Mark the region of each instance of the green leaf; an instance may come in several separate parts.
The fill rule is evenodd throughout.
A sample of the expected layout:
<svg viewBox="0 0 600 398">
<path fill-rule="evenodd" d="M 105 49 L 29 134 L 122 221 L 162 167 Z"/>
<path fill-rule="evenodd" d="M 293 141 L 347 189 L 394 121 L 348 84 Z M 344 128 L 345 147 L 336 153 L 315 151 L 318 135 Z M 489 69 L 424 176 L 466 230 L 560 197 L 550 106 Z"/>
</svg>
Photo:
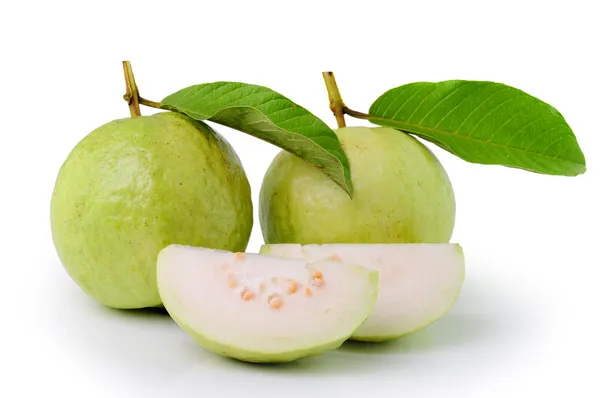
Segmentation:
<svg viewBox="0 0 600 398">
<path fill-rule="evenodd" d="M 585 159 L 573 132 L 561 114 L 552 106 L 518 89 L 499 83 L 480 81 L 451 80 L 437 83 L 425 82 L 412 83 L 389 90 L 376 100 L 370 108 L 368 120 L 375 124 L 391 127 L 413 134 L 431 142 L 471 163 L 503 165 L 545 174 L 574 176 L 586 172 Z"/>
<path fill-rule="evenodd" d="M 302 158 L 319 168 L 351 196 L 353 192 L 349 162 L 335 133 L 322 121 L 310 112 L 278 93 L 266 87 L 236 82 L 215 82 L 187 87 L 168 96 L 161 101 L 161 108 L 183 113 L 197 120 L 209 120 L 249 134 L 277 146 Z"/>
</svg>

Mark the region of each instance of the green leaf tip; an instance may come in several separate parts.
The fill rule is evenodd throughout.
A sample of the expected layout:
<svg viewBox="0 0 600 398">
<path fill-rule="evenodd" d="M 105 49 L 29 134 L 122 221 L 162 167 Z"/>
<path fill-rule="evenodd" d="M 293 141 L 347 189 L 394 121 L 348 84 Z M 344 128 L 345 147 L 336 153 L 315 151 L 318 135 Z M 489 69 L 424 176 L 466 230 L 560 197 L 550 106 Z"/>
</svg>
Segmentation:
<svg viewBox="0 0 600 398">
<path fill-rule="evenodd" d="M 499 83 L 484 81 L 450 80 L 436 83 L 430 82 L 416 82 L 397 87 L 387 91 L 376 100 L 369 109 L 369 121 L 375 124 L 390 127 L 416 135 L 450 152 L 464 160 L 472 163 L 501 165 L 543 174 L 573 176 L 584 173 L 586 169 L 585 157 L 572 130 L 563 117 L 554 107 L 518 89 Z"/>
<path fill-rule="evenodd" d="M 312 113 L 280 94 L 266 87 L 238 82 L 215 82 L 190 86 L 168 96 L 161 101 L 161 108 L 182 113 L 196 120 L 207 120 L 244 132 L 281 148 L 318 167 L 336 183 L 352 198 L 353 192 L 349 162 L 337 136 L 334 131 Z"/>
</svg>

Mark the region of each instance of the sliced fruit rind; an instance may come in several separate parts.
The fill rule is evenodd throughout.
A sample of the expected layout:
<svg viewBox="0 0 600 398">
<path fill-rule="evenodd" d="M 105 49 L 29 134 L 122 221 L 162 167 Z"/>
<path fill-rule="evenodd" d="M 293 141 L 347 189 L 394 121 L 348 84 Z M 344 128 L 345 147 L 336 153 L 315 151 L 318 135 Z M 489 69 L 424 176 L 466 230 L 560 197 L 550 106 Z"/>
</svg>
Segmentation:
<svg viewBox="0 0 600 398">
<path fill-rule="evenodd" d="M 424 328 L 444 316 L 452 307 L 458 298 L 465 275 L 465 265 L 464 256 L 461 246 L 455 243 L 441 244 L 328 244 L 318 245 L 278 244 L 265 245 L 261 248 L 260 253 L 274 256 L 302 258 L 308 261 L 323 259 L 344 262 L 348 261 L 380 271 L 378 301 L 371 315 L 352 335 L 352 340 L 371 341 L 376 342 L 396 339 Z"/>
<path fill-rule="evenodd" d="M 300 359 L 323 354 L 328 351 L 337 349 L 347 340 L 349 339 L 350 335 L 316 346 L 277 353 L 265 353 L 252 350 L 246 350 L 230 345 L 225 345 L 210 339 L 196 332 L 191 328 L 171 313 L 170 314 L 173 320 L 199 344 L 206 349 L 216 354 L 246 362 L 259 363 L 278 363 L 291 362 Z"/>
<path fill-rule="evenodd" d="M 378 271 L 363 267 L 323 261 L 309 262 L 298 259 L 282 258 L 246 253 L 234 253 L 209 249 L 172 245 L 160 252 L 158 260 L 158 283 L 162 301 L 173 319 L 203 347 L 221 355 L 251 362 L 285 362 L 322 353 L 339 347 L 368 317 L 375 305 L 378 291 Z"/>
</svg>

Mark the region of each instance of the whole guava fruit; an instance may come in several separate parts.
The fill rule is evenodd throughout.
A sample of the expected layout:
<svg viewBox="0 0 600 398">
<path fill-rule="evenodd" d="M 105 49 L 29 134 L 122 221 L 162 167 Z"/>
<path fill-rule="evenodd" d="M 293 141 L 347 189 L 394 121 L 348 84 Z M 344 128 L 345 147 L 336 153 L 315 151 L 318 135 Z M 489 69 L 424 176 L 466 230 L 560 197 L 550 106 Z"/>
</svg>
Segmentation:
<svg viewBox="0 0 600 398">
<path fill-rule="evenodd" d="M 253 214 L 249 182 L 239 158 L 228 142 L 208 125 L 175 112 L 164 112 L 153 115 L 115 120 L 95 129 L 75 146 L 60 169 L 51 200 L 51 231 L 56 250 L 66 271 L 85 293 L 104 305 L 115 308 L 128 309 L 161 306 L 156 277 L 157 256 L 160 250 L 171 244 L 186 244 L 225 250 L 244 251 L 248 243 L 253 222 Z"/>
<path fill-rule="evenodd" d="M 335 243 L 447 243 L 451 239 L 455 221 L 455 200 L 453 188 L 445 170 L 433 153 L 424 145 L 409 134 L 386 127 L 347 127 L 334 130 L 349 160 L 354 193 L 352 198 L 339 186 L 315 166 L 289 152 L 283 151 L 276 156 L 266 172 L 260 192 L 259 216 L 264 239 L 267 244 L 284 243 L 314 244 Z"/>
</svg>

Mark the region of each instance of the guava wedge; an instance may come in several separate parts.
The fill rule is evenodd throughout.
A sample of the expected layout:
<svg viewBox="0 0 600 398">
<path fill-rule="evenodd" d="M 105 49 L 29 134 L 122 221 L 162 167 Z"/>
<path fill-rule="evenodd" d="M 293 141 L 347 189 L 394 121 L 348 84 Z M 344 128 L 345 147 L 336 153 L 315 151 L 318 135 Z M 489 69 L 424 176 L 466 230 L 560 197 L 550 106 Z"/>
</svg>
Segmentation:
<svg viewBox="0 0 600 398">
<path fill-rule="evenodd" d="M 157 262 L 157 280 L 160 295 L 164 306 L 174 320 L 203 347 L 217 354 L 249 362 L 288 362 L 338 348 L 364 322 L 375 306 L 378 290 L 378 272 L 361 266 L 322 261 L 310 263 L 304 260 L 266 256 L 254 253 L 241 253 L 182 245 L 171 245 L 160 251 Z"/>
<path fill-rule="evenodd" d="M 350 339 L 375 342 L 394 340 L 423 328 L 445 315 L 454 304 L 460 293 L 465 274 L 465 261 L 463 251 L 459 244 L 451 243 L 439 243 L 437 244 L 325 244 L 321 245 L 279 244 L 266 244 L 261 247 L 260 253 L 280 257 L 301 258 L 309 262 L 318 261 L 338 261 L 342 263 L 351 263 L 378 270 L 379 274 L 379 289 L 378 300 L 372 313 L 368 318 L 353 334 Z"/>
</svg>

